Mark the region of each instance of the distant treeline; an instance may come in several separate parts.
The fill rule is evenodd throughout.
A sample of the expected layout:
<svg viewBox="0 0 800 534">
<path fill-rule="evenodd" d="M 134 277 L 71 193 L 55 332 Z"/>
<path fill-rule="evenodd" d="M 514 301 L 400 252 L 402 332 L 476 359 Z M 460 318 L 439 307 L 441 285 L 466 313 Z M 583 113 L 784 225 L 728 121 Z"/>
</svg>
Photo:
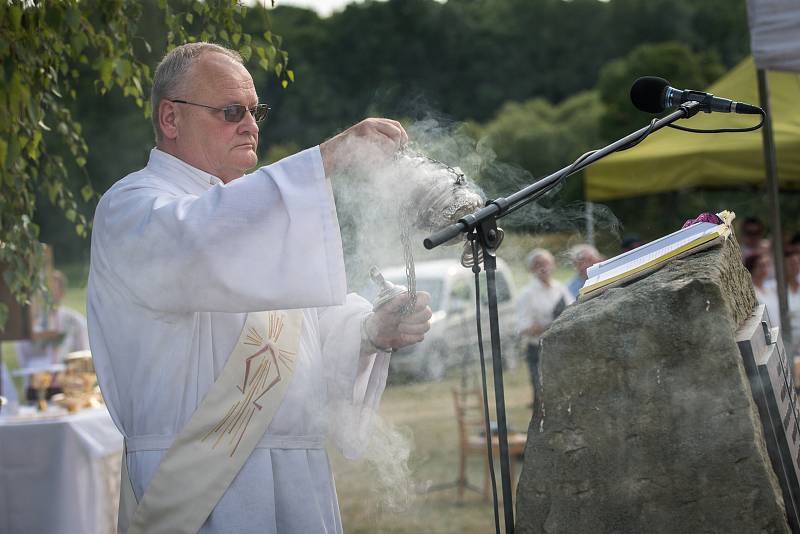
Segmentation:
<svg viewBox="0 0 800 534">
<path fill-rule="evenodd" d="M 326 19 L 309 10 L 283 6 L 269 9 L 256 4 L 248 12 L 244 29 L 259 37 L 268 28 L 282 36 L 296 80 L 285 89 L 263 72 L 254 72 L 260 97 L 274 109 L 263 129 L 260 151 L 263 161 L 270 161 L 295 150 L 316 144 L 367 115 L 386 115 L 410 122 L 433 117 L 443 124 L 466 123 L 460 131 L 480 140 L 497 153 L 498 160 L 514 163 L 536 176 L 553 171 L 599 143 L 647 123 L 648 117 L 632 110 L 626 97 L 631 83 L 638 76 L 650 74 L 665 77 L 677 86 L 699 88 L 709 84 L 750 52 L 745 0 L 448 0 L 394 0 L 351 5 Z M 154 140 L 150 123 L 135 106 L 116 93 L 100 97 L 89 78 L 74 107 L 91 150 L 87 168 L 97 191 L 103 191 L 125 174 L 143 166 Z M 59 242 L 57 256 L 62 260 L 85 258 L 88 243 L 73 238 L 58 209 L 38 212 L 43 241 Z M 163 20 L 150 1 L 138 26 L 153 48 L 140 51 L 153 67 L 164 53 Z M 515 181 L 482 177 L 487 192 L 509 192 Z M 567 200 L 580 197 L 579 180 L 565 192 Z M 170 3 L 179 13 L 180 1 Z"/>
</svg>

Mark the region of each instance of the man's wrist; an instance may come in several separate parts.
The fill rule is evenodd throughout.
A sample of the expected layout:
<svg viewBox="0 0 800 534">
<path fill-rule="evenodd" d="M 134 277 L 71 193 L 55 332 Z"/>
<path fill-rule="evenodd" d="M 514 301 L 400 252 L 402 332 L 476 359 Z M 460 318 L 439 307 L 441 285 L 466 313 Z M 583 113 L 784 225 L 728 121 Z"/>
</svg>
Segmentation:
<svg viewBox="0 0 800 534">
<path fill-rule="evenodd" d="M 388 352 L 392 350 L 391 347 L 382 347 L 378 345 L 374 338 L 374 334 L 372 331 L 370 319 L 374 316 L 374 312 L 370 312 L 363 317 L 361 323 L 361 352 L 365 354 L 370 354 L 378 352 Z"/>
</svg>

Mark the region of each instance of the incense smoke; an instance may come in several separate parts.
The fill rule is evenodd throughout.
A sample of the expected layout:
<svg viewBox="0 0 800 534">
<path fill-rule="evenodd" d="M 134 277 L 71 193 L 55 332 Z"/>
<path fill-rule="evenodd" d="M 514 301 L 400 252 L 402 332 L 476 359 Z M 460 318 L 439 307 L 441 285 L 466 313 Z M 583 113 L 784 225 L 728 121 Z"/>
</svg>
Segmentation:
<svg viewBox="0 0 800 534">
<path fill-rule="evenodd" d="M 410 222 L 413 258 L 418 262 L 445 257 L 459 259 L 463 250 L 461 246 L 443 246 L 428 252 L 422 246 L 422 239 L 437 229 L 429 220 L 419 221 L 417 209 L 425 193 L 424 186 L 433 189 L 431 182 L 453 178 L 447 167 L 457 168 L 471 183 L 470 189 L 482 199 L 509 195 L 537 180 L 527 171 L 499 161 L 487 143 L 472 139 L 461 126 L 428 119 L 406 126 L 413 148 L 436 161 L 410 166 L 408 158 L 401 157 L 388 160 L 379 151 L 356 139 L 347 149 L 359 155 L 356 164 L 332 180 L 342 235 L 350 291 L 373 295 L 368 274 L 371 266 L 376 265 L 381 269 L 404 264 L 400 235 L 403 225 Z M 351 421 L 352 425 L 340 420 L 335 425 L 352 434 L 351 439 L 369 440 L 363 456 L 374 475 L 384 511 L 395 512 L 408 509 L 420 489 L 412 479 L 409 464 L 412 440 L 388 421 L 375 414 L 370 417 L 372 426 L 367 433 L 361 424 Z M 555 201 L 555 192 L 538 202 L 532 203 L 502 221 L 510 227 L 522 228 L 529 232 L 566 232 L 580 235 L 586 224 L 585 204 L 578 202 L 562 205 Z M 595 205 L 593 215 L 596 228 L 618 234 L 618 221 L 606 207 Z M 521 258 L 528 252 L 504 251 L 501 246 L 500 253 Z"/>
</svg>

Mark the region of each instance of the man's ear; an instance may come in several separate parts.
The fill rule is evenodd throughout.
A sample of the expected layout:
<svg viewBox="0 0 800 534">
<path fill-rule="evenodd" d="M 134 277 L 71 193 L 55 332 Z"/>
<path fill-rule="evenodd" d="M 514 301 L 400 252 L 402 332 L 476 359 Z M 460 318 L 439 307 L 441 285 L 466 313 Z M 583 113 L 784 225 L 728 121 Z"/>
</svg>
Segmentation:
<svg viewBox="0 0 800 534">
<path fill-rule="evenodd" d="M 163 137 L 167 139 L 173 139 L 177 138 L 178 132 L 178 127 L 179 119 L 177 111 L 177 106 L 169 100 L 163 99 L 159 105 L 158 114 L 159 124 Z"/>
</svg>

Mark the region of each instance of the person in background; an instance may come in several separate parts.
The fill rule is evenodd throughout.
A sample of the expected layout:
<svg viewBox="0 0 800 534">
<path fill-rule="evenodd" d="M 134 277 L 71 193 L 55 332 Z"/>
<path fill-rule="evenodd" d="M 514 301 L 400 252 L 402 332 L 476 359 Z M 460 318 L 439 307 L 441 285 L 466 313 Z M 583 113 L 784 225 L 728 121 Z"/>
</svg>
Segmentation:
<svg viewBox="0 0 800 534">
<path fill-rule="evenodd" d="M 587 278 L 587 269 L 596 263 L 603 260 L 603 258 L 594 246 L 587 244 L 580 244 L 572 247 L 569 252 L 570 257 L 576 272 L 575 276 L 567 283 L 567 288 L 574 299 L 577 298 L 580 290 Z"/>
<path fill-rule="evenodd" d="M 758 302 L 766 305 L 770 320 L 773 325 L 780 325 L 780 318 L 779 305 L 777 291 L 775 284 L 768 283 L 769 273 L 771 269 L 771 261 L 768 255 L 761 253 L 754 253 L 744 258 L 744 265 L 750 273 Z"/>
<path fill-rule="evenodd" d="M 790 247 L 786 248 L 784 255 L 784 266 L 786 279 L 789 320 L 792 342 L 790 348 L 790 353 L 796 360 L 800 354 L 800 252 L 800 248 Z"/>
<path fill-rule="evenodd" d="M 786 248 L 795 250 L 796 251 L 800 251 L 800 232 L 796 232 L 792 237 L 789 242 Z M 797 281 L 800 282 L 800 280 Z"/>
<path fill-rule="evenodd" d="M 636 248 L 643 245 L 641 238 L 638 234 L 629 234 L 624 236 L 621 242 L 621 253 L 627 252 Z"/>
<path fill-rule="evenodd" d="M 566 306 L 573 302 L 574 298 L 565 285 L 551 277 L 555 264 L 553 255 L 544 248 L 536 248 L 529 253 L 526 260 L 527 267 L 532 276 L 529 284 L 524 287 L 516 301 L 516 312 L 518 332 L 522 342 L 522 347 L 527 359 L 534 396 L 534 410 L 539 399 L 537 394 L 541 389 L 539 366 L 540 360 L 540 337 Z"/>
<path fill-rule="evenodd" d="M 753 254 L 761 252 L 764 246 L 764 237 L 765 229 L 761 220 L 755 217 L 746 217 L 741 224 L 741 235 L 739 241 L 741 250 L 741 254 L 743 259 Z"/>
<path fill-rule="evenodd" d="M 31 340 L 20 341 L 16 343 L 16 349 L 19 367 L 25 369 L 42 368 L 62 363 L 67 355 L 72 352 L 89 349 L 89 343 L 86 318 L 79 312 L 61 304 L 68 286 L 67 278 L 61 271 L 55 270 L 49 278 L 50 294 L 53 303 L 47 314 L 41 321 L 45 324 L 37 325 L 43 330 Z M 37 399 L 36 392 L 29 387 L 29 381 L 26 381 L 26 397 L 28 401 Z M 62 390 L 55 381 L 48 389 L 47 394 L 48 398 Z"/>
</svg>

